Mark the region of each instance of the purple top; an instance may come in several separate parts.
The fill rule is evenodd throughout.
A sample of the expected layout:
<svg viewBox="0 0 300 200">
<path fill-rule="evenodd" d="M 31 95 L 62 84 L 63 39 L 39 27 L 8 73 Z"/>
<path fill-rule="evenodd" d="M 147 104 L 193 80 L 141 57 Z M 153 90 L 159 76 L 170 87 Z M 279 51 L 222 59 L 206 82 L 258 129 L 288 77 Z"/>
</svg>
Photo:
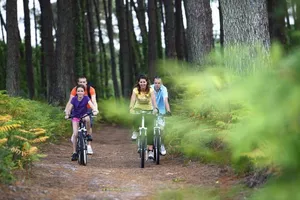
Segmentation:
<svg viewBox="0 0 300 200">
<path fill-rule="evenodd" d="M 87 96 L 84 96 L 81 101 L 78 101 L 78 97 L 76 96 L 72 98 L 71 103 L 73 105 L 72 116 L 78 118 L 79 118 L 86 114 L 88 110 L 87 105 L 90 100 L 91 99 Z"/>
</svg>

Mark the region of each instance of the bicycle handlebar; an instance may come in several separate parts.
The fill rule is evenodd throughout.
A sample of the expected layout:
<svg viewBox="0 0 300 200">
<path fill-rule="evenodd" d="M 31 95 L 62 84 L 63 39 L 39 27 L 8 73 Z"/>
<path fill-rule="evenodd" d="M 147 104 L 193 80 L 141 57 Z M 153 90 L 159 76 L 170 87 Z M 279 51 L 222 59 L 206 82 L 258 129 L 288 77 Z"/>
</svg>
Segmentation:
<svg viewBox="0 0 300 200">
<path fill-rule="evenodd" d="M 93 112 L 89 112 L 85 114 L 79 118 L 81 120 L 87 116 L 93 116 Z M 75 116 L 71 115 L 66 119 L 70 119 L 75 118 L 73 117 Z"/>
<path fill-rule="evenodd" d="M 135 108 L 132 110 L 135 112 L 130 114 L 149 114 L 153 115 L 153 110 L 144 110 L 139 108 Z"/>
</svg>

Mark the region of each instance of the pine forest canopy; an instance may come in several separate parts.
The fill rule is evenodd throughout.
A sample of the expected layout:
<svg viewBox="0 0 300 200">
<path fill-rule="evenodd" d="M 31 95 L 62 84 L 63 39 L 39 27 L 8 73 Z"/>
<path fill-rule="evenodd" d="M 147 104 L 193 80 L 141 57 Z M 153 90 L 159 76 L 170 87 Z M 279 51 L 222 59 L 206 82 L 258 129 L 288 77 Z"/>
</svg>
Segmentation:
<svg viewBox="0 0 300 200">
<path fill-rule="evenodd" d="M 137 75 L 145 72 L 150 78 L 161 73 L 157 61 L 169 59 L 188 62 L 200 69 L 211 62 L 206 57 L 213 52 L 223 52 L 230 51 L 232 45 L 246 44 L 252 46 L 260 46 L 268 52 L 271 42 L 278 41 L 288 50 L 298 45 L 298 11 L 299 3 L 295 1 L 265 0 L 221 0 L 217 1 L 203 0 L 156 0 L 150 1 L 138 0 L 64 0 L 41 0 L 37 1 L 21 0 L 1 1 L 2 6 L 0 16 L 1 21 L 0 88 L 7 91 L 9 95 L 40 99 L 45 99 L 50 103 L 56 105 L 64 104 L 69 94 L 70 89 L 76 84 L 76 77 L 83 75 L 87 76 L 92 85 L 96 88 L 98 97 L 102 98 L 117 97 L 129 97 Z M 243 65 L 237 72 L 249 71 L 247 65 Z M 250 49 L 249 56 L 255 56 Z M 244 60 L 236 58 L 240 63 Z M 226 60 L 225 65 L 231 65 Z"/>
</svg>

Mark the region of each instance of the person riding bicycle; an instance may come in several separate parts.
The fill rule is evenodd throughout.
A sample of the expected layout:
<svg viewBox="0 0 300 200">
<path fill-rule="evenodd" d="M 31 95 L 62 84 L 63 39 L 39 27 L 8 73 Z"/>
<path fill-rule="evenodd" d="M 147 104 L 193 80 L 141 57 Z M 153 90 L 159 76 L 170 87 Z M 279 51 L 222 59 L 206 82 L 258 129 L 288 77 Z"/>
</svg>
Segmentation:
<svg viewBox="0 0 300 200">
<path fill-rule="evenodd" d="M 156 99 L 156 101 L 159 111 L 160 114 L 166 114 L 171 115 L 170 104 L 169 106 L 168 97 L 168 92 L 167 88 L 163 85 L 162 80 L 160 77 L 156 76 L 154 79 L 154 84 L 151 85 L 151 88 L 153 88 Z M 160 151 L 161 155 L 166 155 L 166 151 L 165 147 L 163 143 L 161 143 L 161 147 Z"/>
<path fill-rule="evenodd" d="M 132 92 L 129 110 L 130 108 L 130 113 L 134 113 L 134 109 L 151 110 L 153 110 L 154 113 L 158 111 L 158 110 L 155 98 L 154 91 L 150 86 L 150 82 L 147 77 L 148 76 L 142 75 L 140 75 L 134 88 Z M 148 129 L 147 134 L 147 138 L 149 154 L 148 154 L 150 159 L 154 159 L 153 146 L 153 116 L 146 116 L 145 119 L 145 125 Z M 134 125 L 135 130 L 136 130 L 139 124 L 139 118 L 135 120 L 134 121 L 135 127 Z M 138 132 L 134 132 L 135 135 Z"/>
<path fill-rule="evenodd" d="M 85 91 L 84 95 L 89 97 L 92 103 L 93 103 L 97 110 L 98 110 L 98 105 L 96 99 L 96 92 L 94 88 L 90 86 L 88 86 L 87 78 L 83 76 L 82 76 L 78 78 L 78 85 L 82 85 L 85 87 Z M 93 152 L 91 145 L 92 137 L 92 129 L 93 121 L 91 117 L 90 116 L 90 121 L 91 123 L 88 137 L 87 138 L 88 143 L 87 148 L 87 153 L 91 155 Z M 71 90 L 69 99 L 66 106 L 65 110 L 66 112 L 67 107 L 70 105 L 72 98 L 76 96 L 76 87 L 75 87 Z M 90 111 L 91 111 L 91 107 L 88 103 L 87 107 L 89 110 Z"/>
<path fill-rule="evenodd" d="M 66 114 L 65 118 L 68 119 L 70 115 L 72 109 L 72 121 L 73 133 L 71 139 L 71 140 L 73 144 L 73 148 L 72 161 L 78 160 L 78 156 L 76 150 L 76 140 L 78 133 L 79 124 L 80 118 L 81 117 L 88 113 L 88 110 L 87 105 L 89 105 L 90 106 L 92 110 L 94 115 L 98 115 L 98 110 L 97 108 L 92 102 L 88 96 L 84 95 L 86 89 L 84 85 L 80 85 L 76 86 L 76 93 L 77 95 L 72 98 L 70 104 L 66 108 Z M 87 133 L 91 135 L 90 122 L 90 118 L 91 117 L 87 116 L 83 118 L 86 123 Z"/>
</svg>

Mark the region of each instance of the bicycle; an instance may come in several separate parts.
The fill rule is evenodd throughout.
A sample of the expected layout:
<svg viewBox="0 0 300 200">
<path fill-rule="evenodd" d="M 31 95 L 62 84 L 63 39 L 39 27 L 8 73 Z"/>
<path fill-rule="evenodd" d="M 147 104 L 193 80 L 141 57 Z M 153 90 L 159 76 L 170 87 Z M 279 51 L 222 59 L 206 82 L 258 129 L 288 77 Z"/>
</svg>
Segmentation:
<svg viewBox="0 0 300 200">
<path fill-rule="evenodd" d="M 90 116 L 94 114 L 91 112 L 86 114 L 81 117 L 80 118 L 78 132 L 77 139 L 77 143 L 76 150 L 78 157 L 78 164 L 86 166 L 87 164 L 87 130 L 85 124 L 86 123 L 82 120 L 87 116 Z M 72 116 L 70 116 L 69 119 L 74 117 Z"/>
<path fill-rule="evenodd" d="M 156 116 L 154 123 L 154 132 L 153 143 L 154 155 L 154 159 L 153 161 L 158 165 L 160 162 L 160 156 L 161 138 L 161 131 L 162 131 L 161 127 L 164 126 L 164 115 L 158 113 Z"/>
<path fill-rule="evenodd" d="M 146 110 L 138 109 L 134 109 L 135 113 L 133 114 L 141 114 L 141 125 L 139 128 L 139 132 L 137 140 L 138 150 L 140 157 L 140 167 L 143 168 L 144 168 L 145 162 L 148 158 L 147 139 L 147 127 L 145 127 L 145 116 L 146 114 L 150 114 L 153 115 L 153 110 Z"/>
</svg>

